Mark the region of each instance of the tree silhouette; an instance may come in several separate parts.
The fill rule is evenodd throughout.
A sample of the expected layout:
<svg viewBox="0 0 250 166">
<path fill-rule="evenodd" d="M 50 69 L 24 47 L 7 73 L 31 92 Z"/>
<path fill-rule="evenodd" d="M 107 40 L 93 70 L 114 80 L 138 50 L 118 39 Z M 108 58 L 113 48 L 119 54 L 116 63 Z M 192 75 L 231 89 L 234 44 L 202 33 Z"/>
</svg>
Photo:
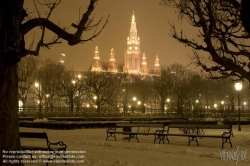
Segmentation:
<svg viewBox="0 0 250 166">
<path fill-rule="evenodd" d="M 241 0 L 241 4 L 236 0 L 162 0 L 160 4 L 176 8 L 180 18 L 186 18 L 190 24 L 197 29 L 197 37 L 192 39 L 185 36 L 185 30 L 181 30 L 179 34 L 177 28 L 174 24 L 171 24 L 171 36 L 180 42 L 193 49 L 194 54 L 191 58 L 197 66 L 201 66 L 203 70 L 209 73 L 211 78 L 217 78 L 234 76 L 234 78 L 243 80 L 244 78 L 250 81 L 250 54 L 249 50 L 250 46 L 249 42 L 250 34 L 250 13 L 249 8 L 250 2 L 247 0 Z"/>
<path fill-rule="evenodd" d="M 70 46 L 85 42 L 86 42 L 98 36 L 106 24 L 107 20 L 100 29 L 101 20 L 94 24 L 91 15 L 95 8 L 98 0 L 90 0 L 90 2 L 85 13 L 81 17 L 81 18 L 78 24 L 72 23 L 71 27 L 75 28 L 75 32 L 71 33 L 67 32 L 66 28 L 62 28 L 48 19 L 53 11 L 61 2 L 61 0 L 57 0 L 53 3 L 49 1 L 44 1 L 44 4 L 37 0 L 38 4 L 47 6 L 49 10 L 46 17 L 42 18 L 37 11 L 39 17 L 27 20 L 27 11 L 23 8 L 24 0 L 8 0 L 0 2 L 0 72 L 1 81 L 0 84 L 0 126 L 0 147 L 1 151 L 0 155 L 2 156 L 2 150 L 6 150 L 11 151 L 20 150 L 19 126 L 18 113 L 18 88 L 17 65 L 21 58 L 27 55 L 39 55 L 40 48 L 49 48 L 54 44 L 59 43 L 63 40 L 67 41 Z M 36 27 L 41 28 L 42 32 L 41 37 L 34 50 L 25 47 L 25 36 Z M 56 35 L 49 43 L 44 42 L 45 34 L 45 30 L 49 30 Z M 87 31 L 92 32 L 89 30 L 93 30 L 92 36 L 86 39 L 82 37 Z M 13 165 L 23 165 L 21 162 Z M 11 165 L 11 163 L 7 163 L 6 165 Z"/>
</svg>

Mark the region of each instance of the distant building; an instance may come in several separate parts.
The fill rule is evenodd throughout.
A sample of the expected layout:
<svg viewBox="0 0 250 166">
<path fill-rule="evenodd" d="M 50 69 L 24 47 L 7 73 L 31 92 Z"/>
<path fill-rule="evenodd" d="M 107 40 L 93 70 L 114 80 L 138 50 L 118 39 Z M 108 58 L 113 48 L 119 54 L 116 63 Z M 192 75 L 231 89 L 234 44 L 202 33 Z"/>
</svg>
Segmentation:
<svg viewBox="0 0 250 166">
<path fill-rule="evenodd" d="M 154 73 L 159 73 L 160 71 L 160 67 L 158 55 L 156 55 L 156 57 L 154 67 Z"/>
<path fill-rule="evenodd" d="M 149 72 L 146 59 L 146 55 L 144 52 L 142 57 L 141 59 L 140 44 L 140 39 L 138 35 L 136 25 L 134 13 L 133 12 L 132 18 L 130 32 L 128 37 L 127 38 L 127 43 L 126 48 L 124 52 L 124 64 L 116 63 L 114 49 L 112 48 L 111 50 L 109 62 L 104 62 L 100 61 L 99 51 L 97 45 L 95 49 L 93 62 L 91 67 L 91 71 L 100 71 L 119 72 L 123 72 L 125 71 L 132 74 L 139 74 L 144 75 L 149 74 Z M 150 74 L 161 72 L 160 71 L 160 67 L 158 55 L 156 55 L 156 59 L 155 61 L 153 73 Z"/>
<path fill-rule="evenodd" d="M 94 58 L 91 71 L 102 71 L 101 63 L 99 55 L 98 47 L 97 46 L 95 47 Z"/>
</svg>

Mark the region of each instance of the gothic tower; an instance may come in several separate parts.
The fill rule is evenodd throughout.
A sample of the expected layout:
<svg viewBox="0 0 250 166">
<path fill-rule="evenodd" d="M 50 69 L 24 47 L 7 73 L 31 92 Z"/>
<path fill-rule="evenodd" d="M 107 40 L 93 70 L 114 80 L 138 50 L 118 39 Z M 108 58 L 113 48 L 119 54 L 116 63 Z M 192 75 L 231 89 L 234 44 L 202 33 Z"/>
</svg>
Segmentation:
<svg viewBox="0 0 250 166">
<path fill-rule="evenodd" d="M 148 69 L 146 59 L 145 53 L 143 53 L 142 61 L 141 68 L 141 74 L 148 74 Z"/>
<path fill-rule="evenodd" d="M 138 35 L 137 32 L 136 24 L 135 19 L 134 13 L 133 12 L 131 25 L 130 32 L 130 33 L 127 39 L 127 44 L 125 52 L 125 61 L 124 70 L 134 74 L 140 73 L 140 40 Z"/>
<path fill-rule="evenodd" d="M 99 55 L 98 47 L 96 45 L 95 49 L 94 56 L 93 60 L 94 58 L 91 71 L 102 71 L 100 58 Z"/>
<path fill-rule="evenodd" d="M 114 49 L 112 48 L 111 50 L 109 62 L 108 67 L 108 71 L 111 72 L 117 72 L 117 68 L 115 62 L 115 58 Z"/>
<path fill-rule="evenodd" d="M 158 55 L 156 53 L 156 57 L 154 67 L 154 72 L 155 74 L 159 74 L 160 72 L 160 67 Z"/>
</svg>

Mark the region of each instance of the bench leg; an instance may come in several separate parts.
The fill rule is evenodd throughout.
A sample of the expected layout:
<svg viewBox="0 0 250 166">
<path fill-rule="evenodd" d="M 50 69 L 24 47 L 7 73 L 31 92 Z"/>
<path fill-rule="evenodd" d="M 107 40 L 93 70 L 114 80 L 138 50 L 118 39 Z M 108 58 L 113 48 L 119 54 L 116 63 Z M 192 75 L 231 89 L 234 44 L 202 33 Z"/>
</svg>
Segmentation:
<svg viewBox="0 0 250 166">
<path fill-rule="evenodd" d="M 116 137 L 115 133 L 111 133 L 107 132 L 106 142 L 108 138 L 108 137 L 112 137 L 115 138 L 115 142 L 116 141 Z"/>
<path fill-rule="evenodd" d="M 193 141 L 197 143 L 197 146 L 199 146 L 199 144 L 197 138 L 198 137 L 188 137 L 189 141 L 188 146 L 189 146 L 191 141 Z"/>
<path fill-rule="evenodd" d="M 229 143 L 231 146 L 232 149 L 232 144 L 230 138 L 230 137 L 223 138 L 222 136 L 222 150 L 224 148 L 224 144 L 227 143 Z"/>
<path fill-rule="evenodd" d="M 133 138 L 137 139 L 137 142 L 139 142 L 139 140 L 137 134 L 129 134 L 129 137 L 128 142 L 130 142 L 130 139 Z"/>
<path fill-rule="evenodd" d="M 159 145 L 160 144 L 162 140 L 163 144 L 165 143 L 164 140 L 167 140 L 169 145 L 169 140 L 167 136 L 160 136 L 158 137 L 159 141 Z"/>
<path fill-rule="evenodd" d="M 162 140 L 164 144 L 164 137 L 166 137 L 159 134 L 155 134 L 154 145 L 157 139 L 159 139 L 159 145 Z"/>
</svg>

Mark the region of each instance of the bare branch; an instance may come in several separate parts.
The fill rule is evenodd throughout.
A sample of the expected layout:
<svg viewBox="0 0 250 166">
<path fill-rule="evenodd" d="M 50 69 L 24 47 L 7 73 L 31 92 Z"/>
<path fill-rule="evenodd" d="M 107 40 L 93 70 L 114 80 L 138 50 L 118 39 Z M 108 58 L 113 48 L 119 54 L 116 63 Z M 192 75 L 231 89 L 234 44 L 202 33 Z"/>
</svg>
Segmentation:
<svg viewBox="0 0 250 166">
<path fill-rule="evenodd" d="M 22 28 L 23 35 L 27 34 L 29 31 L 38 26 L 43 26 L 45 27 L 56 34 L 58 36 L 63 39 L 67 41 L 69 45 L 75 45 L 81 42 L 82 41 L 88 41 L 86 40 L 81 40 L 82 33 L 83 33 L 86 28 L 86 25 L 89 19 L 89 18 L 93 11 L 95 7 L 97 0 L 91 0 L 89 6 L 88 5 L 88 10 L 84 13 L 80 22 L 76 27 L 77 27 L 77 31 L 73 34 L 71 34 L 67 32 L 63 29 L 58 26 L 52 22 L 44 18 L 38 18 L 32 19 L 24 23 L 21 28 Z M 97 33 L 96 32 L 95 38 L 102 30 L 103 28 Z M 108 20 L 109 19 L 107 19 L 104 25 L 105 26 Z M 94 37 L 89 38 L 91 39 L 94 38 Z"/>
</svg>

